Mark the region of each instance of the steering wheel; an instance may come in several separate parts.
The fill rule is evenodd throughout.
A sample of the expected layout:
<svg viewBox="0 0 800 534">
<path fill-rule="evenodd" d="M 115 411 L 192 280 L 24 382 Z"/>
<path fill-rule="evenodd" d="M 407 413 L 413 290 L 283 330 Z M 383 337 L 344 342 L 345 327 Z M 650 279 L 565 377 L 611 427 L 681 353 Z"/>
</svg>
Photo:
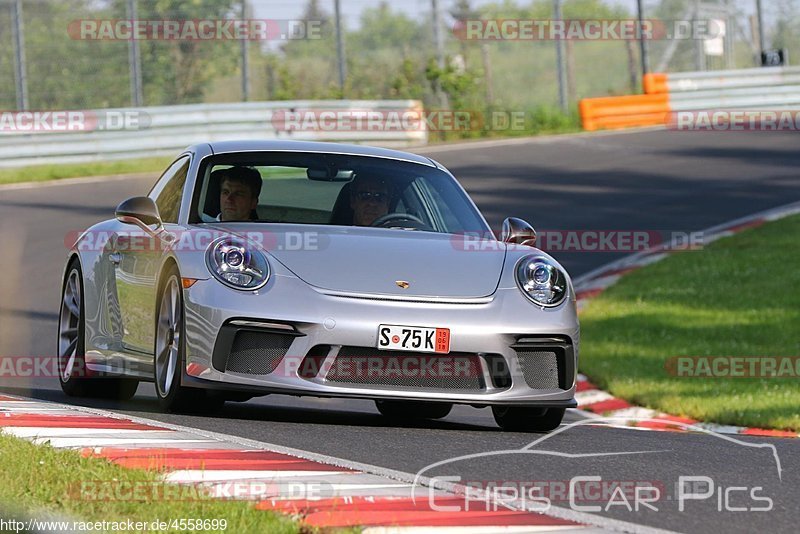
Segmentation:
<svg viewBox="0 0 800 534">
<path fill-rule="evenodd" d="M 410 221 L 416 223 L 422 227 L 427 227 L 427 224 L 414 214 L 394 212 L 396 213 L 390 213 L 380 217 L 373 222 L 370 226 L 377 227 L 388 227 L 390 222 Z"/>
</svg>

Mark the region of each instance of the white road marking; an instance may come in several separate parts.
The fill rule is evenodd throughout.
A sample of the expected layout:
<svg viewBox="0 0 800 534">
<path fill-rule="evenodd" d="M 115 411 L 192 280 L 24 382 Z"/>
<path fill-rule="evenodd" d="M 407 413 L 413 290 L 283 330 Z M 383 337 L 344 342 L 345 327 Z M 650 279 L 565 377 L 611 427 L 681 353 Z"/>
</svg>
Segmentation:
<svg viewBox="0 0 800 534">
<path fill-rule="evenodd" d="M 701 422 L 699 423 L 695 423 L 694 426 L 707 430 L 721 434 L 738 434 L 745 429 L 745 427 L 729 425 L 723 425 L 711 423 L 705 423 Z"/>
<path fill-rule="evenodd" d="M 661 413 L 654 410 L 641 407 L 632 407 L 613 411 L 607 414 L 608 417 L 640 419 L 653 418 L 657 418 Z"/>
<path fill-rule="evenodd" d="M 215 482 L 244 480 L 266 480 L 273 481 L 285 478 L 323 477 L 344 474 L 340 471 L 320 471 L 298 470 L 177 470 L 166 474 L 164 478 L 166 482 L 177 483 Z"/>
<path fill-rule="evenodd" d="M 175 438 L 177 433 L 172 430 L 147 430 L 125 429 L 99 428 L 63 428 L 59 427 L 55 428 L 39 427 L 1 427 L 3 432 L 22 438 L 50 438 L 73 437 L 99 437 L 106 435 L 120 437 L 143 438 L 157 438 L 166 437 Z"/>
<path fill-rule="evenodd" d="M 197 443 L 212 444 L 217 442 L 215 440 L 199 439 L 167 439 L 145 438 L 94 438 L 72 437 L 66 437 L 64 438 L 35 438 L 31 441 L 36 444 L 44 444 L 48 443 L 55 448 L 71 448 L 124 446 L 129 447 L 139 445 L 155 445 L 161 447 L 173 445 L 177 448 L 185 444 Z"/>
</svg>

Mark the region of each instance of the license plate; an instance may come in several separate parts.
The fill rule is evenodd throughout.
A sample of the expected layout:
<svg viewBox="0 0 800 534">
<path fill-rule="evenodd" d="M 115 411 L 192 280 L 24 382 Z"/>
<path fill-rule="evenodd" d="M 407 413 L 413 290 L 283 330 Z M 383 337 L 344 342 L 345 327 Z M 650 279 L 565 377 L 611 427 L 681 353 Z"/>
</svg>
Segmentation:
<svg viewBox="0 0 800 534">
<path fill-rule="evenodd" d="M 432 328 L 391 325 L 379 325 L 377 348 L 383 350 L 407 350 L 416 352 L 449 353 L 450 349 L 450 330 L 446 328 Z"/>
</svg>

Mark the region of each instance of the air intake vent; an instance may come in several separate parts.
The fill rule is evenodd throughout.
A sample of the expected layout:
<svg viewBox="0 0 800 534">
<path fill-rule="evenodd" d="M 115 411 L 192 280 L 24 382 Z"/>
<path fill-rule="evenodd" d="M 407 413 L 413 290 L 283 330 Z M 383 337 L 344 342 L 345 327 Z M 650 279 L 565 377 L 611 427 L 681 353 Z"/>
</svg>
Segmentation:
<svg viewBox="0 0 800 534">
<path fill-rule="evenodd" d="M 241 330 L 236 333 L 227 361 L 225 371 L 261 375 L 269 374 L 275 370 L 287 352 L 295 336 L 260 332 L 248 330 Z"/>
<path fill-rule="evenodd" d="M 534 389 L 558 389 L 560 386 L 559 375 L 559 359 L 555 352 L 517 349 L 517 355 L 520 369 L 524 379 L 528 386 Z"/>
</svg>

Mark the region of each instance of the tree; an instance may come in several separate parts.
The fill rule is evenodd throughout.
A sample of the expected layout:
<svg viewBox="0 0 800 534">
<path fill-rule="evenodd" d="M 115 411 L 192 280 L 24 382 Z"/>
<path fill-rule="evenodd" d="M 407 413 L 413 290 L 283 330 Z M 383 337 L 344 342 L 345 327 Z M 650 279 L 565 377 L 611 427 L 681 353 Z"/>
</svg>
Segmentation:
<svg viewBox="0 0 800 534">
<path fill-rule="evenodd" d="M 208 41 L 192 41 L 188 40 L 166 41 L 149 40 L 141 43 L 143 87 L 145 101 L 149 105 L 202 102 L 205 91 L 213 79 L 233 72 L 239 64 L 239 42 L 218 40 Z M 138 2 L 138 18 L 146 20 L 195 20 L 199 19 L 218 20 L 241 17 L 236 9 L 241 3 L 237 0 L 155 0 L 150 2 Z M 125 0 L 116 0 L 117 12 L 124 13 Z"/>
</svg>

